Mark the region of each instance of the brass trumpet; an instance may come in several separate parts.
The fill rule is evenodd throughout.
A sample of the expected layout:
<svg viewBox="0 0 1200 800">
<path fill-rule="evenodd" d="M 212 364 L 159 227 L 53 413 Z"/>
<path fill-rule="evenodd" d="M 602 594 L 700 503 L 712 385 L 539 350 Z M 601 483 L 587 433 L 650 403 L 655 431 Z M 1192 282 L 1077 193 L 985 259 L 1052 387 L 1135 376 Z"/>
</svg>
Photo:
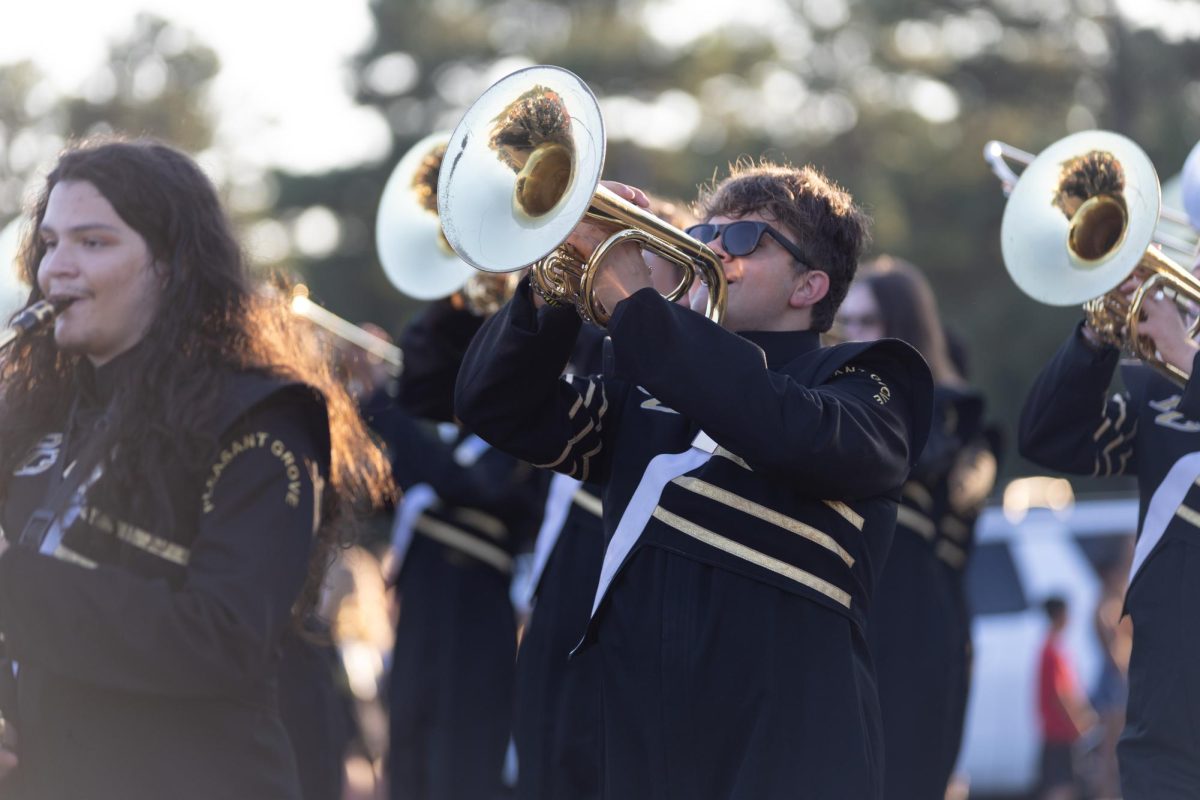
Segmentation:
<svg viewBox="0 0 1200 800">
<path fill-rule="evenodd" d="M 1062 138 L 1034 157 L 997 142 L 989 142 L 983 153 L 1009 192 L 1000 233 L 1005 267 L 1020 289 L 1036 300 L 1054 306 L 1083 305 L 1089 324 L 1104 341 L 1130 352 L 1171 379 L 1184 384 L 1189 375 L 1160 357 L 1152 341 L 1137 332 L 1145 296 L 1162 291 L 1177 301 L 1200 305 L 1200 280 L 1154 247 L 1162 205 L 1158 176 L 1145 152 L 1128 138 L 1106 131 L 1086 131 Z M 1018 179 L 1002 160 L 1015 154 L 1030 160 Z M 1128 299 L 1118 288 L 1135 276 L 1141 282 Z M 1200 334 L 1200 320 L 1192 321 L 1187 336 Z"/>
<path fill-rule="evenodd" d="M 596 301 L 592 287 L 600 264 L 614 246 L 630 240 L 680 266 L 683 276 L 668 300 L 680 299 L 698 276 L 709 285 L 707 316 L 718 323 L 723 313 L 727 288 L 720 259 L 711 249 L 600 185 L 605 149 L 604 126 L 596 97 L 579 77 L 558 67 L 538 66 L 516 71 L 493 85 L 469 108 L 451 136 L 438 184 L 438 206 L 445 236 L 459 256 L 474 267 L 487 272 L 509 273 L 531 265 L 532 286 L 550 303 L 574 305 L 583 318 L 602 326 L 608 323 L 609 311 Z M 617 230 L 585 261 L 563 243 L 585 216 Z"/>
</svg>

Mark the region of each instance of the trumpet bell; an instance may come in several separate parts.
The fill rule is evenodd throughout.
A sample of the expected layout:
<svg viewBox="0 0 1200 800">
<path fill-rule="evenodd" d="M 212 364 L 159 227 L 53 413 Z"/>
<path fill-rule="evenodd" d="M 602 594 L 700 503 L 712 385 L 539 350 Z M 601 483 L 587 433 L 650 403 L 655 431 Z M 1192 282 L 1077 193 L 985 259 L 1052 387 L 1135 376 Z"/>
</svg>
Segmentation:
<svg viewBox="0 0 1200 800">
<path fill-rule="evenodd" d="M 586 214 L 600 180 L 605 154 L 605 132 L 598 102 L 588 86 L 573 73 L 555 66 L 536 66 L 516 71 L 494 84 L 469 108 L 450 138 L 438 187 L 438 205 L 446 238 L 461 258 L 477 269 L 492 272 L 510 272 L 533 264 L 557 249 Z"/>
<path fill-rule="evenodd" d="M 1104 131 L 1085 131 L 1062 138 L 1040 153 L 1021 174 L 1008 199 L 1002 221 L 1001 240 L 1004 263 L 1016 285 L 1036 301 L 1055 306 L 1075 306 L 1105 294 L 1119 286 L 1137 266 L 1154 240 L 1162 203 L 1157 173 L 1145 152 L 1127 137 Z M 1123 188 L 1118 192 L 1098 195 L 1076 206 L 1063 204 L 1064 168 L 1091 153 L 1109 154 L 1123 172 Z"/>
<path fill-rule="evenodd" d="M 475 271 L 458 257 L 444 239 L 436 203 L 437 186 L 435 178 L 450 134 L 444 131 L 426 136 L 408 150 L 393 170 L 385 186 L 377 212 L 376 243 L 378 256 L 388 279 L 402 293 L 417 300 L 432 300 L 448 296 L 462 288 Z"/>
</svg>

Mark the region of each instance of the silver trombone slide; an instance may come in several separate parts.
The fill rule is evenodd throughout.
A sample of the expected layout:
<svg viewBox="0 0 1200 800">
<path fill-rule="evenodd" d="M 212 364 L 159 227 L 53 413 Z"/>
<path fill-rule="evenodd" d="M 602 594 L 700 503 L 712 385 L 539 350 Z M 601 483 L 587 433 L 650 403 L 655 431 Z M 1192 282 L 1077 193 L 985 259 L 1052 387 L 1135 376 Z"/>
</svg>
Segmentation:
<svg viewBox="0 0 1200 800">
<path fill-rule="evenodd" d="M 310 321 L 343 340 L 375 356 L 392 367 L 397 376 L 403 368 L 403 354 L 400 348 L 351 323 L 317 304 L 309 298 L 307 287 L 300 285 L 293 288 L 291 303 L 292 312 Z"/>
</svg>

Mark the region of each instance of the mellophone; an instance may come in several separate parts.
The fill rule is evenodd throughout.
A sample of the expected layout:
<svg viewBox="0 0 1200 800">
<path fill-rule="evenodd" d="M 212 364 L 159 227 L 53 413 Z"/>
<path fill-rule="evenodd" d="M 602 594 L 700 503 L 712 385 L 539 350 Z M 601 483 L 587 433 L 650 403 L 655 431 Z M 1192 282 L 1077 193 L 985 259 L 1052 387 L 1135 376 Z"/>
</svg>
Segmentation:
<svg viewBox="0 0 1200 800">
<path fill-rule="evenodd" d="M 1173 380 L 1185 384 L 1188 374 L 1159 357 L 1152 340 L 1138 333 L 1144 299 L 1161 292 L 1181 303 L 1200 304 L 1200 280 L 1162 252 L 1168 246 L 1194 258 L 1196 245 L 1158 231 L 1160 216 L 1179 223 L 1188 217 L 1162 208 L 1159 179 L 1145 151 L 1126 137 L 1106 131 L 1083 131 L 1058 140 L 1035 157 L 997 141 L 988 142 L 983 154 L 1009 194 L 1002 221 L 1001 240 L 1004 265 L 1018 287 L 1035 300 L 1054 306 L 1083 305 L 1089 326 L 1106 342 L 1131 353 Z M 1027 165 L 1018 178 L 1007 165 L 1006 158 Z M 1200 318 L 1189 323 L 1188 337 L 1200 334 Z M 1137 286 L 1129 297 L 1120 288 L 1135 277 Z M 1183 180 L 1198 178 L 1184 174 Z"/>
</svg>

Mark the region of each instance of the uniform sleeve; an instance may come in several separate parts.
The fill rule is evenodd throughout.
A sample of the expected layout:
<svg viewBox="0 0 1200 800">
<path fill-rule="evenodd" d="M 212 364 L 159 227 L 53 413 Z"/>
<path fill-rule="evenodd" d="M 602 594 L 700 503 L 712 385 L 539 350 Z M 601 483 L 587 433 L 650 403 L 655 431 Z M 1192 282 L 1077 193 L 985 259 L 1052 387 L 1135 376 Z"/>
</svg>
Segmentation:
<svg viewBox="0 0 1200 800">
<path fill-rule="evenodd" d="M 1120 355 L 1114 347 L 1098 352 L 1087 346 L 1078 328 L 1038 376 L 1023 406 L 1019 427 L 1018 449 L 1022 456 L 1044 467 L 1076 475 L 1106 476 L 1137 473 L 1135 445 L 1138 423 L 1137 410 L 1128 393 L 1107 394 Z"/>
<path fill-rule="evenodd" d="M 797 481 L 814 494 L 851 498 L 871 496 L 897 488 L 903 482 L 923 445 L 929 424 L 931 384 L 927 367 L 911 349 L 897 342 L 873 346 L 819 386 L 807 387 L 788 375 L 768 369 L 761 350 L 752 343 L 675 304 L 668 303 L 652 290 L 639 291 L 618 306 L 610 327 L 617 377 L 646 388 L 653 396 L 697 422 L 712 439 L 747 462 L 755 470 Z"/>
<path fill-rule="evenodd" d="M 490 448 L 481 454 L 472 455 L 469 448 L 455 446 L 442 440 L 431 427 L 407 417 L 405 425 L 396 427 L 404 433 L 393 442 L 404 479 L 403 489 L 419 483 L 429 485 L 446 505 L 474 508 L 505 519 L 527 516 L 531 507 L 537 507 L 540 481 L 532 479 L 532 467 L 498 450 Z"/>
<path fill-rule="evenodd" d="M 406 329 L 401 339 L 401 346 L 404 353 L 404 368 L 399 378 L 401 406 L 415 417 L 450 422 L 453 418 L 453 398 L 455 382 L 464 356 L 470 342 L 480 327 L 482 319 L 469 311 L 458 309 L 447 299 L 431 303 Z"/>
<path fill-rule="evenodd" d="M 935 388 L 932 422 L 928 439 L 909 477 L 927 487 L 933 487 L 946 479 L 969 441 L 979 435 L 982 427 L 982 399 L 976 396 L 969 396 L 945 387 Z"/>
<path fill-rule="evenodd" d="M 601 480 L 607 469 L 606 430 L 610 428 L 619 399 L 612 394 L 613 387 L 600 376 L 562 376 L 580 329 L 580 320 L 573 310 L 548 307 L 536 309 L 529 297 L 528 279 L 522 281 L 513 299 L 485 324 L 468 349 L 455 391 L 456 413 L 467 428 L 496 447 L 535 466 L 558 471 L 581 480 Z"/>
<path fill-rule="evenodd" d="M 0 624 L 10 656 L 79 681 L 128 692 L 190 696 L 228 696 L 243 693 L 274 669 L 279 638 L 290 620 L 290 611 L 305 579 L 327 461 L 311 402 L 269 401 L 244 418 L 226 438 L 203 491 L 197 535 L 191 546 L 183 582 L 174 589 L 161 579 L 148 579 L 111 565 L 90 569 L 27 550 L 11 548 L 0 559 Z"/>
</svg>

